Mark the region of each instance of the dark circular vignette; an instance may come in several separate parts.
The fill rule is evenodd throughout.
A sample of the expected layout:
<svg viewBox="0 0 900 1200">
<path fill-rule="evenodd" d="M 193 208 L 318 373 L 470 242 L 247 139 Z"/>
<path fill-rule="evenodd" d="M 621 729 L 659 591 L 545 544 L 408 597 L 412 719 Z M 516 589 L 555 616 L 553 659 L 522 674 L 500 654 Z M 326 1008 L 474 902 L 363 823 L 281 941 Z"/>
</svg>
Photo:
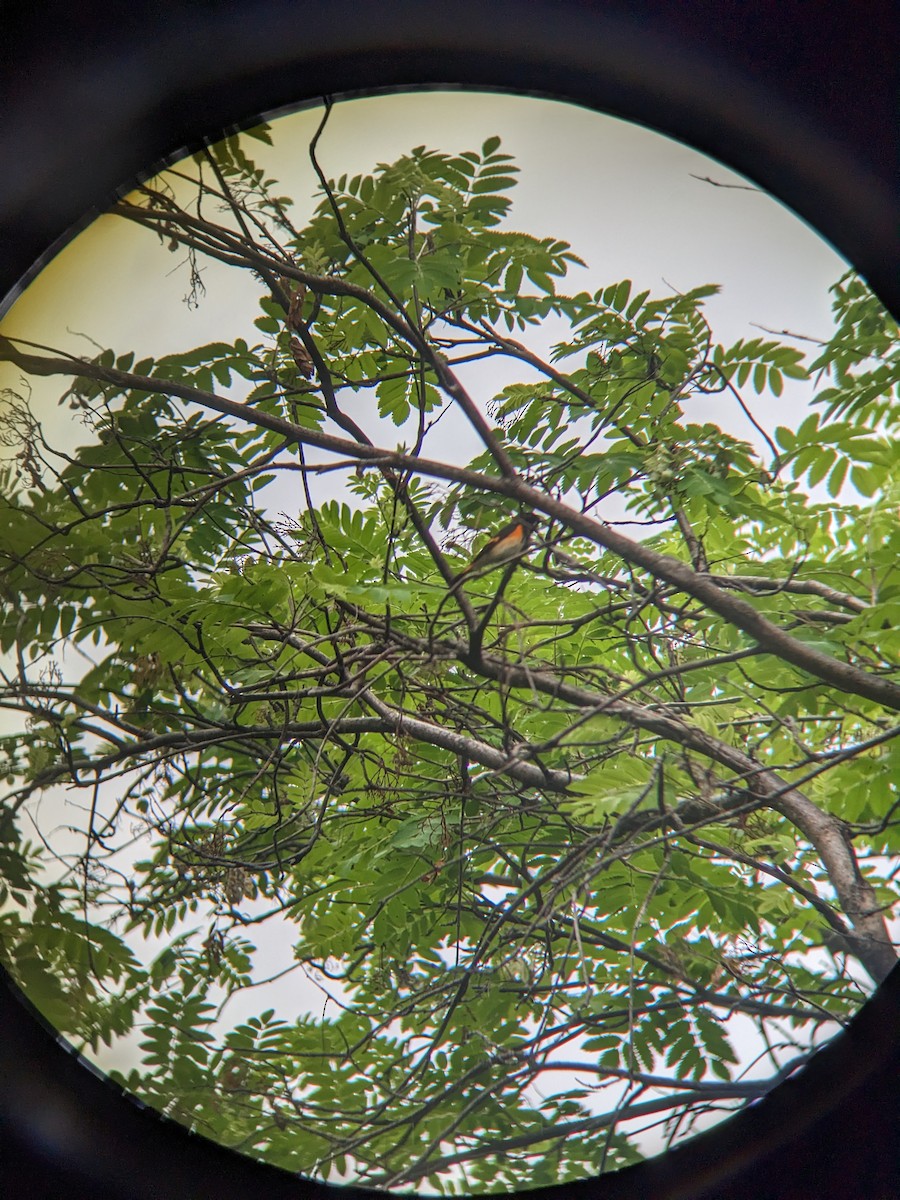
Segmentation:
<svg viewBox="0 0 900 1200">
<path fill-rule="evenodd" d="M 792 207 L 859 269 L 885 304 L 900 313 L 900 183 L 896 105 L 900 16 L 883 0 L 829 6 L 802 0 L 683 0 L 458 0 L 425 6 L 413 0 L 360 3 L 344 0 L 134 0 L 126 7 L 108 0 L 65 5 L 49 0 L 39 5 L 5 4 L 0 52 L 0 297 L 17 294 L 53 252 L 124 187 L 159 161 L 265 113 L 335 94 L 446 85 L 521 92 L 581 103 L 679 138 L 744 173 Z M 896 1196 L 900 1169 L 900 966 L 853 1021 L 799 1074 L 752 1108 L 671 1153 L 603 1179 L 530 1194 L 538 1200 L 560 1197 L 659 1200 L 820 1200 L 831 1195 L 872 1200 Z M 64 1047 L 4 977 L 0 985 L 0 1195 L 101 1200 L 192 1200 L 196 1197 L 331 1197 L 348 1200 L 377 1193 L 310 1183 L 220 1148 L 131 1101 Z"/>
<path fill-rule="evenodd" d="M 597 1180 L 525 1192 L 529 1200 L 830 1200 L 895 1200 L 900 1172 L 900 971 L 897 967 L 845 1031 L 829 1042 L 803 1070 L 750 1109 L 668 1153 Z M 376 1200 L 385 1193 L 354 1187 L 334 1187 L 301 1179 L 212 1143 L 135 1101 L 61 1046 L 39 1015 L 4 976 L 0 985 L 0 1195 L 38 1200 L 253 1200 Z"/>
<path fill-rule="evenodd" d="M 854 263 L 890 308 L 900 305 L 900 192 L 896 111 L 900 17 L 888 0 L 858 0 L 852 5 L 813 4 L 808 0 L 681 0 L 437 0 L 426 8 L 415 0 L 364 4 L 342 0 L 134 0 L 126 7 L 109 0 L 83 0 L 82 4 L 8 2 L 4 5 L 0 68 L 3 90 L 0 108 L 0 257 L 3 295 L 86 213 L 106 207 L 118 190 L 164 158 L 258 115 L 323 95 L 389 88 L 448 85 L 497 88 L 570 100 L 662 130 L 735 167 L 790 205 Z"/>
</svg>

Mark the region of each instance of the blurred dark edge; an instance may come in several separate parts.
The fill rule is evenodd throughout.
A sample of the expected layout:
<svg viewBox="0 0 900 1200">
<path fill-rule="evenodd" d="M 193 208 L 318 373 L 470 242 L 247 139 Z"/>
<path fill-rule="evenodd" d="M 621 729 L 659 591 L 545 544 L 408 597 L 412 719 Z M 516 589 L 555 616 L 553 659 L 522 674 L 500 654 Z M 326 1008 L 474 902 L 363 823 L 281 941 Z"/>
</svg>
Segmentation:
<svg viewBox="0 0 900 1200">
<path fill-rule="evenodd" d="M 574 101 L 660 129 L 720 159 L 776 195 L 822 233 L 863 274 L 887 307 L 900 314 L 900 164 L 897 99 L 900 89 L 900 10 L 881 0 L 832 5 L 812 0 L 702 0 L 587 3 L 576 0 L 460 0 L 429 5 L 407 0 L 142 0 L 66 3 L 0 4 L 0 297 L 13 295 L 74 231 L 153 164 L 230 126 L 319 95 L 442 84 L 516 91 Z M 848 1029 L 818 1054 L 804 1070 L 753 1108 L 671 1154 L 603 1179 L 530 1195 L 653 1200 L 818 1200 L 832 1196 L 892 1200 L 900 1194 L 900 970 L 895 970 Z M 332 1196 L 336 1190 L 302 1181 L 226 1151 L 127 1099 L 59 1043 L 5 980 L 0 980 L 0 1196 L 108 1200 L 182 1200 Z"/>
<path fill-rule="evenodd" d="M 830 1041 L 802 1070 L 749 1109 L 669 1153 L 598 1180 L 526 1192 L 530 1200 L 829 1200 L 897 1200 L 900 1185 L 900 966 L 891 974 L 846 1030 Z M 224 1149 L 133 1100 L 66 1048 L 4 976 L 0 990 L 0 1197 L 30 1200 L 369 1200 L 383 1193 L 315 1184 Z"/>
</svg>

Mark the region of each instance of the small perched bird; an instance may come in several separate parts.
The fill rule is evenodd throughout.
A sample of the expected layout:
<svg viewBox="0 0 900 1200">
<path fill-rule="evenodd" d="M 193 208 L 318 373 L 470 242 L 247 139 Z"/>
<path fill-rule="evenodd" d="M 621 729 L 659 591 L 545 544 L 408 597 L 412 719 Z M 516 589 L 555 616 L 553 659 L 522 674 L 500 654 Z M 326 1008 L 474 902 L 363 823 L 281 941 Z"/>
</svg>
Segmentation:
<svg viewBox="0 0 900 1200">
<path fill-rule="evenodd" d="M 524 552 L 534 531 L 540 523 L 539 517 L 531 511 L 520 515 L 514 520 L 500 529 L 478 552 L 467 566 L 457 575 L 454 586 L 472 572 L 487 569 L 513 560 Z"/>
</svg>

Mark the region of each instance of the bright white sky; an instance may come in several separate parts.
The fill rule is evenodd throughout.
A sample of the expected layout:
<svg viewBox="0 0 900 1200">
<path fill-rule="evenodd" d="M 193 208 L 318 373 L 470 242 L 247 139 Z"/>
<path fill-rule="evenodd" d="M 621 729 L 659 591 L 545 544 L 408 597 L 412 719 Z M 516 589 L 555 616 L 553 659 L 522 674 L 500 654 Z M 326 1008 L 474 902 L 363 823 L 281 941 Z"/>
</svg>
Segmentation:
<svg viewBox="0 0 900 1200">
<path fill-rule="evenodd" d="M 589 269 L 575 272 L 566 290 L 592 290 L 625 277 L 659 295 L 715 281 L 724 289 L 707 307 L 716 338 L 726 343 L 759 335 L 752 323 L 824 339 L 831 330 L 829 287 L 847 267 L 834 250 L 790 211 L 708 157 L 653 132 L 567 104 L 502 95 L 459 92 L 424 92 L 350 101 L 337 105 L 320 146 L 320 159 L 328 176 L 368 172 L 422 144 L 452 153 L 475 148 L 496 133 L 522 169 L 509 222 L 512 228 L 567 240 Z M 259 339 L 252 322 L 261 285 L 250 276 L 213 263 L 205 270 L 206 296 L 196 311 L 181 302 L 188 285 L 181 254 L 168 254 L 155 236 L 105 215 L 60 253 L 2 321 L 2 332 L 89 356 L 96 352 L 80 333 L 121 353 L 133 349 L 139 357 L 174 352 L 213 340 Z M 250 155 L 282 182 L 281 193 L 296 196 L 295 224 L 303 225 L 316 186 L 306 150 L 321 113 L 314 109 L 278 119 L 273 130 L 275 149 L 249 142 Z M 57 410 L 60 383 L 36 381 L 33 392 L 39 416 L 52 418 L 52 438 L 58 445 L 77 445 L 86 433 L 67 409 Z M 799 423 L 808 393 L 787 387 L 781 400 L 755 403 L 754 412 L 766 427 Z M 291 974 L 284 990 L 290 1016 L 302 1005 L 321 1013 L 322 995 Z M 469 368 L 464 381 L 485 402 L 506 379 L 495 373 L 503 368 L 482 365 Z M 290 963 L 290 950 L 276 931 L 257 931 L 265 970 Z M 740 414 L 715 408 L 728 402 L 719 397 L 691 416 L 709 418 L 758 443 Z M 240 1019 L 280 997 L 256 991 L 229 1004 L 227 1021 Z M 21 386 L 17 371 L 0 368 L 0 388 Z M 738 187 L 714 187 L 694 175 Z"/>
<path fill-rule="evenodd" d="M 453 153 L 479 146 L 485 138 L 497 133 L 522 170 L 514 192 L 510 226 L 538 235 L 565 238 L 589 267 L 571 275 L 571 291 L 594 288 L 627 278 L 659 295 L 708 283 L 720 283 L 724 291 L 707 303 L 716 338 L 726 343 L 759 334 L 753 323 L 816 337 L 827 336 L 831 325 L 828 289 L 847 265 L 828 244 L 784 206 L 750 187 L 748 181 L 690 148 L 641 127 L 560 102 L 485 93 L 423 91 L 338 103 L 320 145 L 320 159 L 329 177 L 370 171 L 378 162 L 392 161 L 419 144 Z M 108 215 L 99 219 L 59 254 L 2 321 L 3 332 L 90 356 L 95 352 L 78 332 L 122 353 L 131 348 L 140 356 L 174 352 L 213 340 L 258 336 L 251 323 L 260 285 L 250 277 L 214 263 L 205 268 L 206 296 L 196 311 L 182 303 L 188 280 L 181 254 L 168 254 L 155 236 Z M 280 118 L 274 127 L 275 149 L 250 141 L 249 152 L 298 199 L 294 222 L 301 226 L 316 186 L 306 148 L 321 115 L 318 108 Z M 502 381 L 495 366 L 470 368 L 465 383 L 486 399 Z M 786 422 L 788 389 L 779 401 L 756 402 L 755 414 L 766 425 Z M 713 408 L 706 415 L 749 439 L 751 430 L 739 416 Z M 36 398 L 55 406 L 59 384 L 36 384 Z M 0 387 L 17 385 L 16 372 L 0 371 Z M 712 187 L 694 175 L 741 188 Z"/>
</svg>

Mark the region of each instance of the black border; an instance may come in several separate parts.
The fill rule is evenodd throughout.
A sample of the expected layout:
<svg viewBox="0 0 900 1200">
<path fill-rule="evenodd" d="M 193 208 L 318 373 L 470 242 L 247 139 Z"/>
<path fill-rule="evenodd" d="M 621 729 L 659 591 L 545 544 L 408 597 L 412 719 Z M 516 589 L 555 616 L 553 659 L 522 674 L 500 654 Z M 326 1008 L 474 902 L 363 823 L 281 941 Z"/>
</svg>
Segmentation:
<svg viewBox="0 0 900 1200">
<path fill-rule="evenodd" d="M 578 102 L 674 135 L 739 170 L 791 206 L 860 270 L 888 308 L 900 314 L 900 158 L 896 100 L 900 90 L 900 13 L 886 0 L 608 0 L 439 0 L 143 0 L 73 3 L 4 4 L 0 47 L 0 295 L 10 294 L 117 193 L 155 163 L 259 115 L 326 94 L 447 85 L 508 90 Z M 801 1072 L 756 1106 L 670 1154 L 605 1179 L 531 1194 L 536 1200 L 560 1196 L 708 1200 L 820 1200 L 831 1195 L 879 1200 L 900 1194 L 900 967 L 850 1025 Z M 128 1099 L 61 1045 L 7 981 L 0 979 L 0 1193 L 6 1196 L 146 1200 L 360 1196 L 372 1193 L 316 1185 L 225 1151 Z"/>
</svg>

